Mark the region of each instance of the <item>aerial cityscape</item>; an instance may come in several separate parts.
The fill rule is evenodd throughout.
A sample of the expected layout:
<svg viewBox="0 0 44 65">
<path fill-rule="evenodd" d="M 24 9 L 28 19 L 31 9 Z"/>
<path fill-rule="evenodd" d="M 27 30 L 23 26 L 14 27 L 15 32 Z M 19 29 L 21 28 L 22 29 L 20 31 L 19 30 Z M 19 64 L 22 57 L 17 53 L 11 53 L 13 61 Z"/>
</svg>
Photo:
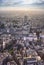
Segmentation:
<svg viewBox="0 0 44 65">
<path fill-rule="evenodd" d="M 15 0 L 0 0 L 0 65 L 44 65 L 44 0 L 27 0 L 29 1 L 25 0 L 17 0 L 19 1 Z"/>
</svg>

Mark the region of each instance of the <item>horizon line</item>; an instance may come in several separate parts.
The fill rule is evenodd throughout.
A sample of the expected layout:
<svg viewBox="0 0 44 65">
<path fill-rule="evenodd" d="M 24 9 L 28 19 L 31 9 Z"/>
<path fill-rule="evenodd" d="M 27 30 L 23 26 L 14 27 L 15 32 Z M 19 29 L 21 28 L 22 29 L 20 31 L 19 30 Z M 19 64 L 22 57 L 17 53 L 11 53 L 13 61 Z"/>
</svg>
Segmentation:
<svg viewBox="0 0 44 65">
<path fill-rule="evenodd" d="M 37 8 L 33 7 L 0 7 L 0 11 L 16 11 L 14 10 L 18 11 L 16 10 L 22 10 L 26 11 L 31 10 L 44 10 L 43 8 L 39 8 L 35 7 Z"/>
</svg>

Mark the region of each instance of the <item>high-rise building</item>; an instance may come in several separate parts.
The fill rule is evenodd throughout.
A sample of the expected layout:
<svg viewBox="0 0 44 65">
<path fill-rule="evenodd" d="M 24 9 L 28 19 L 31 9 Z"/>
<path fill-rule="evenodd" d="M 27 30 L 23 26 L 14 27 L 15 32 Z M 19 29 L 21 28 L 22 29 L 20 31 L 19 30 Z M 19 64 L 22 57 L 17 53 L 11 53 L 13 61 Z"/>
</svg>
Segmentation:
<svg viewBox="0 0 44 65">
<path fill-rule="evenodd" d="M 28 17 L 26 16 L 24 16 L 24 22 L 27 22 L 28 21 Z"/>
</svg>

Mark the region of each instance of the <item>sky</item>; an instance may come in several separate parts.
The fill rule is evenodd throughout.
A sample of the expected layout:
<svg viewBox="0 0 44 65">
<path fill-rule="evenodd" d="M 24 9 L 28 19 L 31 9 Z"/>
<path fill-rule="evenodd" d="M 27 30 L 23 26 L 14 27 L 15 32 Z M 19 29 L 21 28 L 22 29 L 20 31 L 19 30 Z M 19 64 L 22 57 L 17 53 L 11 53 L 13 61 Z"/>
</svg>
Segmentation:
<svg viewBox="0 0 44 65">
<path fill-rule="evenodd" d="M 24 7 L 22 8 L 28 7 L 26 8 L 33 7 L 37 8 L 35 7 L 39 8 L 37 7 L 44 8 L 44 0 L 0 0 L 0 8 L 9 7 L 17 7 L 17 8 L 21 7 L 19 8 Z"/>
</svg>

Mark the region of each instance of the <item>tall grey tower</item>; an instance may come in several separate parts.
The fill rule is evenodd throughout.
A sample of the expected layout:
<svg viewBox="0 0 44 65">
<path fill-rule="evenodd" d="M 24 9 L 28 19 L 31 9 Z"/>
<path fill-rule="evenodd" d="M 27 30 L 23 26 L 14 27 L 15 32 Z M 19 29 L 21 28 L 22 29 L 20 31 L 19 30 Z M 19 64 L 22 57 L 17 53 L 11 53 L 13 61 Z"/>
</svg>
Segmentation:
<svg viewBox="0 0 44 65">
<path fill-rule="evenodd" d="M 24 22 L 28 22 L 28 17 L 26 16 L 24 16 Z"/>
</svg>

